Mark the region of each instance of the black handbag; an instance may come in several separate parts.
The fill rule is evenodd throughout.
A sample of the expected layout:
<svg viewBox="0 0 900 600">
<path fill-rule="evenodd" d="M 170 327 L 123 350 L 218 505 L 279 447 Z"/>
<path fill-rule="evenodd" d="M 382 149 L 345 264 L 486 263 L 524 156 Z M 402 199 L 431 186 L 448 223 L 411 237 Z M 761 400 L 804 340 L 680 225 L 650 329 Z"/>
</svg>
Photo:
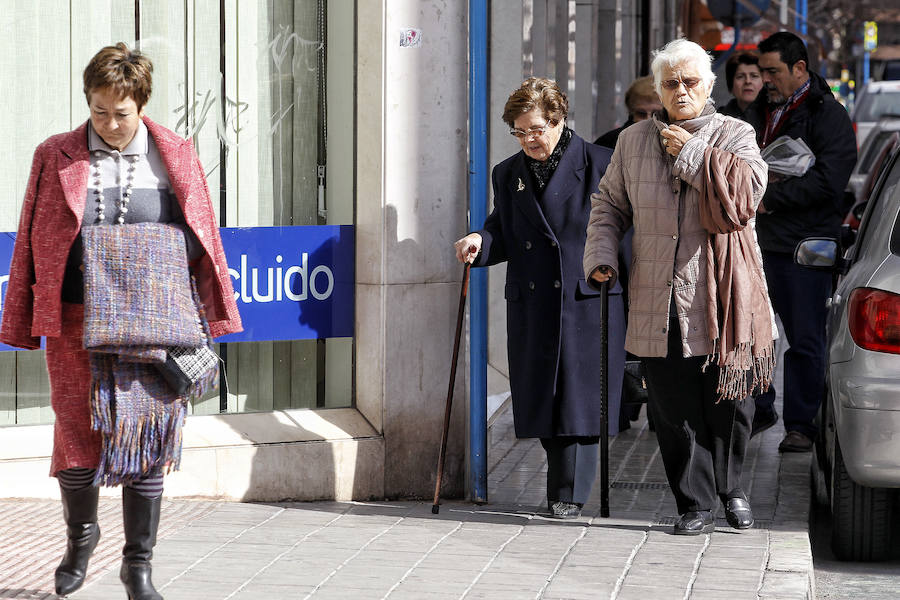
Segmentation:
<svg viewBox="0 0 900 600">
<path fill-rule="evenodd" d="M 200 300 L 195 278 L 191 277 L 191 288 L 198 311 L 198 325 L 206 342 L 198 347 L 170 346 L 166 348 L 166 360 L 162 363 L 155 363 L 158 371 L 179 397 L 198 398 L 218 385 L 219 375 L 219 357 L 212 348 L 212 339 L 204 307 Z"/>
<path fill-rule="evenodd" d="M 634 404 L 646 403 L 648 398 L 648 391 L 641 361 L 632 361 L 626 360 L 623 381 L 622 399 L 623 403 Z"/>
<path fill-rule="evenodd" d="M 184 396 L 193 387 L 199 387 L 191 394 L 198 396 L 206 392 L 218 378 L 218 369 L 219 357 L 209 346 L 205 345 L 198 348 L 172 347 L 167 348 L 166 362 L 157 364 L 157 368 L 164 378 L 179 396 Z"/>
</svg>

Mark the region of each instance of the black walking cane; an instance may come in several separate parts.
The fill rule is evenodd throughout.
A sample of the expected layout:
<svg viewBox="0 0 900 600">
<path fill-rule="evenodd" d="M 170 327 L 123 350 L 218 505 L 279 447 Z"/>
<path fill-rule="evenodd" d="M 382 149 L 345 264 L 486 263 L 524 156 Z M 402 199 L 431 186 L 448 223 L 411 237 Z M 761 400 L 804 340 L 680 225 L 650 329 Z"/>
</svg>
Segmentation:
<svg viewBox="0 0 900 600">
<path fill-rule="evenodd" d="M 601 465 L 601 517 L 610 517 L 609 500 L 609 466 L 608 425 L 609 420 L 608 407 L 608 374 L 609 370 L 608 351 L 608 327 L 609 323 L 608 302 L 608 294 L 609 280 L 601 282 L 600 289 L 601 345 L 600 354 L 600 376 L 601 413 L 600 457 Z"/>
<path fill-rule="evenodd" d="M 464 274 L 461 287 L 458 313 L 452 357 L 449 383 L 443 425 L 437 469 L 433 506 L 431 510 L 433 514 L 439 514 L 439 505 L 440 489 L 443 475 L 453 395 L 454 391 L 459 348 L 469 279 L 470 263 L 466 261 L 464 269 Z"/>
</svg>

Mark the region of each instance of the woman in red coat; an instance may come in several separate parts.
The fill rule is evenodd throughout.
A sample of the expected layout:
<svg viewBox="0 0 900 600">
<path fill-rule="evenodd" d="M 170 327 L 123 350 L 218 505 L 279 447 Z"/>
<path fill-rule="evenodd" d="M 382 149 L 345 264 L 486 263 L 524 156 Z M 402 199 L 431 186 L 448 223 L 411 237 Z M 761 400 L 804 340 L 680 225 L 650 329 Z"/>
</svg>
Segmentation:
<svg viewBox="0 0 900 600">
<path fill-rule="evenodd" d="M 192 144 L 145 117 L 143 111 L 152 91 L 152 62 L 121 43 L 98 51 L 84 71 L 84 89 L 91 118 L 72 132 L 52 136 L 36 148 L 20 219 L 0 329 L 1 342 L 27 349 L 39 348 L 41 336 L 46 337 L 46 357 L 51 386 L 51 402 L 56 417 L 51 472 L 59 480 L 68 536 L 67 551 L 56 573 L 56 593 L 69 594 L 83 585 L 88 560 L 101 535 L 97 521 L 98 489 L 93 480 L 100 458 L 100 437 L 91 425 L 91 369 L 82 338 L 84 297 L 81 229 L 103 223 L 165 223 L 182 225 L 191 268 L 213 337 L 242 330 L 218 228 L 202 168 Z M 163 474 L 158 466 L 123 487 L 123 514 L 126 543 L 120 576 L 131 599 L 161 598 L 152 585 L 150 561 L 159 523 Z"/>
</svg>

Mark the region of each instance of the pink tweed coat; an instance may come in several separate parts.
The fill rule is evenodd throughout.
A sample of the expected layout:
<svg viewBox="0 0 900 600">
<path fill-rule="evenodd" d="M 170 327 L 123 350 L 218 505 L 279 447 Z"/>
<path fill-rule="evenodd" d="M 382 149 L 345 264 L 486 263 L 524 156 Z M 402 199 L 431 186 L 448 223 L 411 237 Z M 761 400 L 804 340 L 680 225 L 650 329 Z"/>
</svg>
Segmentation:
<svg viewBox="0 0 900 600">
<path fill-rule="evenodd" d="M 20 218 L 0 328 L 0 341 L 18 347 L 32 349 L 40 347 L 40 336 L 55 337 L 61 335 L 61 287 L 69 250 L 81 227 L 89 170 L 86 122 L 73 131 L 50 137 L 36 148 Z M 205 304 L 212 335 L 216 337 L 229 333 L 241 331 L 242 327 L 208 189 L 200 162 L 191 143 L 145 117 L 144 121 L 165 165 L 172 188 L 181 206 L 187 224 L 204 248 L 205 253 L 193 266 L 202 300 Z"/>
<path fill-rule="evenodd" d="M 20 348 L 38 349 L 42 335 L 47 337 L 46 356 L 51 388 L 51 403 L 56 417 L 50 474 L 73 467 L 95 468 L 99 461 L 100 435 L 91 429 L 89 400 L 91 377 L 87 354 L 82 345 L 83 306 L 61 303 L 61 290 L 68 253 L 81 227 L 89 172 L 86 122 L 74 131 L 50 137 L 36 149 L 24 200 L 14 249 L 0 330 L 0 341 Z M 182 209 L 186 222 L 205 250 L 205 254 L 192 264 L 213 337 L 243 330 L 208 189 L 200 162 L 190 142 L 148 119 L 143 119 L 166 167 L 171 186 Z"/>
</svg>

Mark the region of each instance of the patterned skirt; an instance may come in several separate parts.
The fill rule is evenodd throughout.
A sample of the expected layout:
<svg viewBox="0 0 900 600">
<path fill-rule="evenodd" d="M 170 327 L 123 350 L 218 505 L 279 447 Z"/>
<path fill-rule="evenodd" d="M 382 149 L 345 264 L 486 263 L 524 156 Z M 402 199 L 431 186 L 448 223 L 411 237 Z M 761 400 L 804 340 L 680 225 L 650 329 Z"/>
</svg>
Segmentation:
<svg viewBox="0 0 900 600">
<path fill-rule="evenodd" d="M 91 428 L 91 411 L 90 407 L 91 375 L 88 352 L 83 348 L 83 304 L 62 303 L 62 328 L 60 337 L 47 337 L 46 342 L 46 358 L 51 390 L 51 404 L 55 414 L 54 441 L 50 473 L 52 477 L 60 470 L 76 467 L 96 468 L 99 463 L 102 436 Z"/>
</svg>

